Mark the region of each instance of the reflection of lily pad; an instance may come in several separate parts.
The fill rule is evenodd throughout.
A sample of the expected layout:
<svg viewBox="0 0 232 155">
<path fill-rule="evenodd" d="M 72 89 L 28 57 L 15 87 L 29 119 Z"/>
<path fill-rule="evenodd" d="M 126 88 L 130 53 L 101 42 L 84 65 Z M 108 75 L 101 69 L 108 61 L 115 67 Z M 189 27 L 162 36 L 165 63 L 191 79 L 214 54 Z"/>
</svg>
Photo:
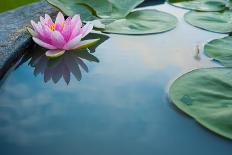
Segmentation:
<svg viewBox="0 0 232 155">
<path fill-rule="evenodd" d="M 91 53 L 93 52 L 89 53 L 85 51 L 87 50 L 83 49 L 77 49 L 70 52 L 74 53 L 77 57 L 81 57 L 80 58 L 88 60 L 88 61 L 99 62 L 99 59 L 93 55 Z"/>
<path fill-rule="evenodd" d="M 168 0 L 169 3 L 175 6 L 191 10 L 202 11 L 222 11 L 226 9 L 227 2 L 225 1 L 227 0 Z"/>
<path fill-rule="evenodd" d="M 222 64 L 227 67 L 232 67 L 232 37 L 230 36 L 227 37 L 219 39 L 216 39 L 209 42 L 205 45 L 204 50 L 205 54 L 211 58 L 212 58 L 218 61 Z"/>
<path fill-rule="evenodd" d="M 184 19 L 190 24 L 199 28 L 214 32 L 223 33 L 227 33 L 232 32 L 232 11 L 216 12 L 199 12 L 191 11 L 187 13 L 186 12 Z"/>
<path fill-rule="evenodd" d="M 106 19 L 98 20 L 104 25 L 105 23 L 105 29 L 102 31 L 110 33 L 133 34 L 141 34 L 158 33 L 170 30 L 176 27 L 177 21 L 176 17 L 170 14 L 156 10 L 138 10 L 140 11 L 135 11 L 130 13 L 127 17 L 117 20 L 108 20 L 110 19 L 104 20 Z"/>
<path fill-rule="evenodd" d="M 232 92 L 231 94 L 232 88 L 232 72 L 231 68 L 212 68 L 210 69 L 198 69 L 188 73 L 180 77 L 174 82 L 170 88 L 169 93 L 170 98 L 176 106 L 187 114 L 194 118 L 194 119 L 205 127 L 214 132 L 222 136 L 232 139 Z"/>
<path fill-rule="evenodd" d="M 74 14 L 78 14 L 83 15 L 82 19 L 86 21 L 93 21 L 95 28 L 100 28 L 102 31 L 110 33 L 127 34 L 141 34 L 158 33 L 170 30 L 175 28 L 177 21 L 176 17 L 167 13 L 155 10 L 149 10 L 131 11 L 138 5 L 144 1 L 142 0 L 101 0 L 97 1 L 91 0 L 67 0 L 69 1 L 61 0 L 48 0 L 48 2 L 62 10 L 65 14 L 69 16 L 73 16 Z"/>
<path fill-rule="evenodd" d="M 96 48 L 108 39 L 109 39 L 109 36 L 97 33 L 91 33 L 87 35 L 84 39 L 85 40 L 94 39 L 99 38 L 99 39 L 98 43 L 87 48 L 89 49 L 91 53 L 95 52 Z"/>
</svg>

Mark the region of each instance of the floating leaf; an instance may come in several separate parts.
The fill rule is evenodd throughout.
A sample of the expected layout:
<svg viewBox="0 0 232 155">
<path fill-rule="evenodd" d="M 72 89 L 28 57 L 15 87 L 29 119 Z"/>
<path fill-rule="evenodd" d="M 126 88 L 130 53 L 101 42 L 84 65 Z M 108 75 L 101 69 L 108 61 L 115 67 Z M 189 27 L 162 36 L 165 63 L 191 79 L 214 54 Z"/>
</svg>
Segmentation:
<svg viewBox="0 0 232 155">
<path fill-rule="evenodd" d="M 110 17 L 112 18 L 116 18 L 125 17 L 137 6 L 143 2 L 145 0 L 107 0 L 112 4 L 113 8 L 112 13 Z"/>
<path fill-rule="evenodd" d="M 231 10 L 232 4 L 232 0 L 228 0 L 228 8 L 230 8 Z"/>
<path fill-rule="evenodd" d="M 176 27 L 177 21 L 176 17 L 170 14 L 156 10 L 140 10 L 132 12 L 126 17 L 121 19 L 115 20 L 107 19 L 97 20 L 100 21 L 105 26 L 103 31 L 106 32 L 110 33 L 129 34 L 143 34 L 158 33 L 167 31 L 172 29 Z"/>
<path fill-rule="evenodd" d="M 214 59 L 215 60 L 219 61 L 221 64 L 227 67 L 232 67 L 232 37 L 230 36 L 219 39 L 216 39 L 209 42 L 204 46 L 204 51 L 207 56 Z"/>
<path fill-rule="evenodd" d="M 225 0 L 168 0 L 169 3 L 175 6 L 191 10 L 200 11 L 222 11 L 226 9 L 227 1 Z"/>
<path fill-rule="evenodd" d="M 73 16 L 77 14 L 81 14 L 81 16 L 82 20 L 86 21 L 90 21 L 96 19 L 97 19 L 97 17 L 93 15 L 94 10 L 91 10 L 93 9 L 87 6 L 82 4 L 78 4 L 76 1 L 72 0 L 47 0 L 49 3 L 63 11 L 66 15 L 71 16 Z"/>
<path fill-rule="evenodd" d="M 184 112 L 194 118 L 198 122 L 210 130 L 222 136 L 232 139 L 232 92 L 231 94 L 232 88 L 232 68 L 211 68 L 209 69 L 198 69 L 190 72 L 180 77 L 174 82 L 170 88 L 169 93 L 170 98 L 175 105 Z"/>
<path fill-rule="evenodd" d="M 199 28 L 210 31 L 220 33 L 227 33 L 232 32 L 232 11 L 216 12 L 199 12 L 191 11 L 187 13 L 186 13 L 184 17 L 187 22 L 192 25 Z"/>
<path fill-rule="evenodd" d="M 144 1 L 142 0 L 98 0 L 100 1 L 92 0 L 49 0 L 47 1 L 60 9 L 69 16 L 73 16 L 75 14 L 79 14 L 84 15 L 84 19 L 85 21 L 90 19 L 94 23 L 94 27 L 99 29 L 105 32 L 111 33 L 126 34 L 143 34 L 158 33 L 170 30 L 175 28 L 177 21 L 176 17 L 167 13 L 155 10 L 143 10 L 130 12 L 138 5 Z"/>
<path fill-rule="evenodd" d="M 90 7 L 90 9 L 91 7 L 93 11 L 94 9 L 95 15 L 96 15 L 102 18 L 105 17 L 105 18 L 109 17 L 112 12 L 113 8 L 112 4 L 107 0 L 68 0 L 62 5 L 65 5 L 69 3 L 74 3 L 74 6 L 79 4 Z"/>
<path fill-rule="evenodd" d="M 90 16 L 91 13 L 93 16 L 97 16 L 101 18 L 119 18 L 127 16 L 136 6 L 143 2 L 143 0 L 95 0 L 48 0 L 48 2 L 62 10 L 65 13 L 70 16 L 74 16 L 72 15 L 79 13 L 82 15 L 83 12 L 86 16 Z"/>
</svg>

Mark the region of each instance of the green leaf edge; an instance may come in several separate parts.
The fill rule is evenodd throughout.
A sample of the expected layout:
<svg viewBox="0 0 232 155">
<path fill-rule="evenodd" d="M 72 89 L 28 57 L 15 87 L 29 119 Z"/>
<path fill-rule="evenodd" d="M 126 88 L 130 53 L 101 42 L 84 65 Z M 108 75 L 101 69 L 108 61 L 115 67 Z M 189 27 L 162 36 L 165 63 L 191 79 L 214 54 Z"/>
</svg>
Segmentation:
<svg viewBox="0 0 232 155">
<path fill-rule="evenodd" d="M 225 5 L 224 9 L 220 9 L 219 11 L 219 9 L 216 11 L 217 10 L 213 11 L 208 11 L 200 9 L 192 9 L 185 7 L 178 6 L 173 4 L 175 3 L 172 3 L 168 0 L 166 0 L 167 3 L 172 6 L 183 9 L 192 11 L 205 12 L 220 12 L 226 10 L 227 6 Z"/>
<path fill-rule="evenodd" d="M 228 37 L 231 38 L 232 38 L 232 36 L 225 36 L 225 37 L 213 39 L 209 41 L 204 45 L 204 49 L 203 50 L 204 54 L 208 57 L 216 60 L 216 58 L 221 58 L 219 57 L 215 57 L 212 55 L 210 54 L 212 53 L 208 53 L 210 52 L 206 50 L 209 46 L 213 46 L 210 44 L 214 41 L 215 41 L 228 38 Z M 232 56 L 232 52 L 231 55 L 225 55 L 228 56 Z M 232 45 L 232 42 L 231 43 Z"/>
<path fill-rule="evenodd" d="M 82 49 L 90 47 L 94 45 L 100 41 L 100 38 L 96 38 L 98 39 L 90 39 L 94 41 L 88 44 L 86 44 L 77 48 L 73 50 L 69 50 L 72 52 L 75 50 Z M 65 54 L 65 53 L 66 52 L 62 53 L 52 56 L 46 56 L 50 59 L 55 59 L 60 57 Z"/>
<path fill-rule="evenodd" d="M 116 32 L 108 31 L 105 29 L 104 28 L 102 32 L 112 34 L 128 35 L 142 35 L 157 34 L 164 33 L 172 30 L 176 28 L 178 23 L 178 21 L 177 17 L 173 15 L 170 13 L 169 13 L 155 9 L 143 9 L 146 10 L 153 10 L 159 12 L 164 13 L 170 16 L 171 18 L 172 16 L 174 20 L 175 18 L 175 22 L 174 26 L 164 31 L 156 32 L 140 33 L 124 33 Z M 141 10 L 134 10 L 127 15 L 127 16 L 131 15 L 129 14 L 136 11 L 143 11 Z"/>
<path fill-rule="evenodd" d="M 186 17 L 187 15 L 193 12 L 201 12 L 199 11 L 189 11 L 185 13 L 184 16 L 184 21 L 189 24 L 193 26 L 202 30 L 203 30 L 216 33 L 224 34 L 228 34 L 232 32 L 232 31 L 226 32 L 221 32 L 209 30 L 205 28 L 203 28 L 199 26 L 194 25 L 189 22 Z M 205 13 L 210 13 L 208 12 L 207 12 Z"/>
<path fill-rule="evenodd" d="M 222 134 L 219 130 L 212 126 L 208 124 L 208 123 L 193 115 L 190 114 L 192 113 L 188 110 L 184 108 L 183 108 L 177 104 L 172 100 L 171 90 L 175 85 L 176 82 L 180 80 L 185 76 L 188 74 L 195 72 L 199 71 L 197 70 L 212 69 L 226 69 L 224 68 L 231 69 L 232 71 L 232 67 L 215 67 L 211 68 L 205 68 L 195 69 L 190 71 L 186 73 L 185 73 L 173 81 L 170 87 L 169 86 L 168 94 L 168 98 L 171 102 L 172 103 L 179 109 L 184 113 L 192 118 L 198 123 L 202 126 L 206 128 L 213 133 L 222 137 L 227 138 L 231 140 L 232 140 L 232 135 L 224 134 Z"/>
</svg>

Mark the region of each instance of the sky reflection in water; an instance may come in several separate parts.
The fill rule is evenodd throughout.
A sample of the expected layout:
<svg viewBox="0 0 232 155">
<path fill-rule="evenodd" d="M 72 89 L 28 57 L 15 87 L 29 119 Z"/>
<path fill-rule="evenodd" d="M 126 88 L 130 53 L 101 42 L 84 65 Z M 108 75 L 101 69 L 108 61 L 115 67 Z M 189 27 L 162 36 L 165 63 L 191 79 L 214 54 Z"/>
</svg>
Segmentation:
<svg viewBox="0 0 232 155">
<path fill-rule="evenodd" d="M 194 58 L 198 45 L 202 50 L 202 45 L 208 40 L 225 36 L 195 28 L 183 22 L 182 16 L 185 11 L 171 6 L 163 5 L 156 8 L 178 15 L 180 24 L 175 30 L 163 34 L 140 36 L 110 35 L 110 39 L 99 45 L 93 55 L 99 59 L 101 63 L 95 63 L 83 60 L 90 73 L 82 72 L 81 82 L 72 75 L 68 86 L 64 80 L 59 80 L 56 84 L 51 80 L 44 84 L 44 73 L 34 77 L 34 69 L 25 63 L 9 75 L 0 90 L 0 154 L 7 155 L 49 155 L 53 154 L 58 155 L 72 154 L 89 155 L 95 154 L 104 155 L 155 155 L 177 155 L 181 154 L 196 155 L 230 155 L 232 150 L 232 143 L 204 129 L 188 117 L 180 112 L 168 101 L 166 92 L 170 82 L 179 75 L 195 68 L 217 66 L 200 53 L 199 59 Z"/>
</svg>

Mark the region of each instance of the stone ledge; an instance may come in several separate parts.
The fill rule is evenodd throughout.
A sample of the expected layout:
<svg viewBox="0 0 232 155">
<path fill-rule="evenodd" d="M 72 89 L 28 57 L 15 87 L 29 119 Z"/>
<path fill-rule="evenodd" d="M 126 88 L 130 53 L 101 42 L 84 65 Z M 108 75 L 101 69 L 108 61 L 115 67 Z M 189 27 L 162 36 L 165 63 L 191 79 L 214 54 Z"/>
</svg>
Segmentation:
<svg viewBox="0 0 232 155">
<path fill-rule="evenodd" d="M 45 13 L 49 14 L 53 16 L 57 13 L 57 9 L 50 5 L 45 1 L 41 1 L 41 2 L 34 3 L 20 7 L 16 9 L 5 12 L 0 14 L 0 69 L 0 80 L 7 71 L 14 63 L 16 60 L 20 58 L 23 54 L 32 44 L 33 43 L 31 37 L 27 31 L 25 27 L 30 26 L 30 20 L 38 21 L 39 20 L 39 16 L 44 16 Z"/>
</svg>

